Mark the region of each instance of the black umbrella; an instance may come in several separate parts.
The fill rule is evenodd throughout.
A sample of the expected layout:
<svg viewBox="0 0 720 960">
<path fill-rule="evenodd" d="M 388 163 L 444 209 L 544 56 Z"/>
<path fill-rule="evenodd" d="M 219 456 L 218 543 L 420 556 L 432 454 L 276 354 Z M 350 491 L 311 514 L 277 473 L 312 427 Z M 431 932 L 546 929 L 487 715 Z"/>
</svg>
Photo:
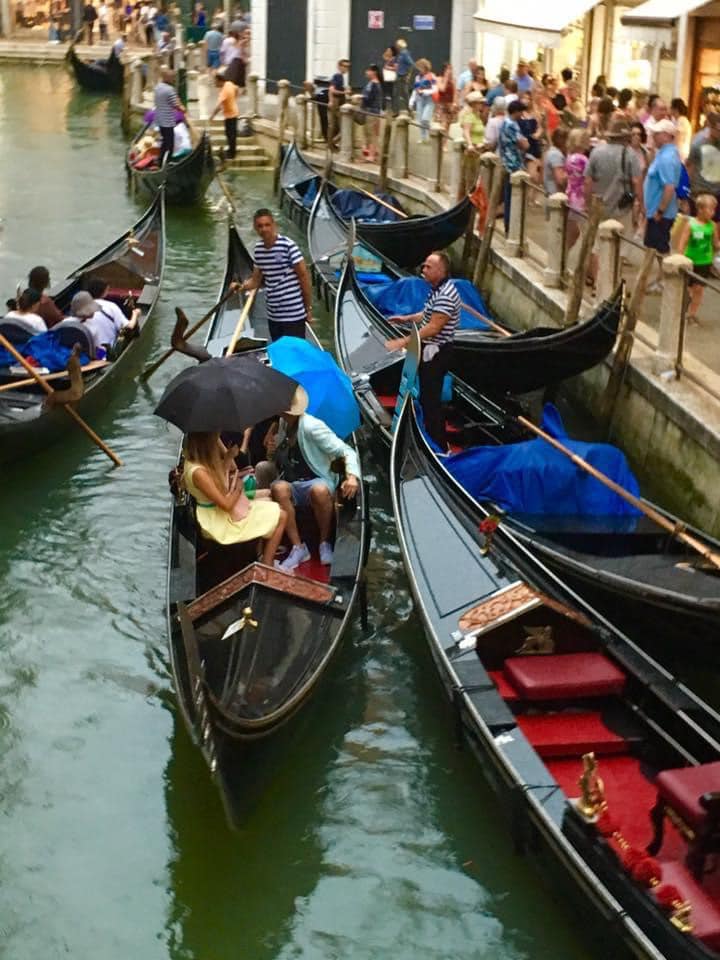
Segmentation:
<svg viewBox="0 0 720 960">
<path fill-rule="evenodd" d="M 182 371 L 168 384 L 159 403 L 154 412 L 186 432 L 240 431 L 261 421 L 288 410 L 298 385 L 296 381 L 251 357 L 232 357 L 228 358 L 213 358 L 199 365 Z"/>
</svg>

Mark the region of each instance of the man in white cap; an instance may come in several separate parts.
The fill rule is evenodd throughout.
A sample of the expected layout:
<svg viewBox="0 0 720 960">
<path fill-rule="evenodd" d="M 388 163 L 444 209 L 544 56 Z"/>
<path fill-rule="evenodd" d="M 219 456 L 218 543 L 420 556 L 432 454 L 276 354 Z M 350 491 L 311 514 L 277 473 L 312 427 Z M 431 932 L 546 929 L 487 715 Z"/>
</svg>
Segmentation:
<svg viewBox="0 0 720 960">
<path fill-rule="evenodd" d="M 680 177 L 682 164 L 679 153 L 675 145 L 676 127 L 669 119 L 662 119 L 652 125 L 651 129 L 656 147 L 655 156 L 648 169 L 644 185 L 644 203 L 647 221 L 644 243 L 647 248 L 654 249 L 664 256 L 670 252 L 670 233 L 678 211 L 676 191 Z M 657 292 L 661 287 L 659 281 L 648 286 L 648 292 Z"/>
</svg>

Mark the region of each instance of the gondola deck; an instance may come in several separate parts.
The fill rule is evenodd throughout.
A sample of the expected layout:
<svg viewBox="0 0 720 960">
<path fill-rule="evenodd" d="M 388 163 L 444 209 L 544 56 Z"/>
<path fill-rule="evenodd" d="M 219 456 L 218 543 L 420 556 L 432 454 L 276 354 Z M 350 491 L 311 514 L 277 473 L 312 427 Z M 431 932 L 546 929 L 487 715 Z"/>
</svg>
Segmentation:
<svg viewBox="0 0 720 960">
<path fill-rule="evenodd" d="M 210 141 L 206 131 L 201 133 L 190 154 L 177 160 L 168 162 L 163 168 L 139 170 L 129 160 L 129 153 L 146 132 L 147 126 L 134 137 L 126 155 L 126 169 L 131 182 L 135 184 L 144 192 L 153 195 L 163 186 L 167 203 L 181 205 L 190 205 L 202 199 L 215 173 L 215 168 Z"/>
<path fill-rule="evenodd" d="M 406 405 L 394 440 L 391 463 L 391 491 L 403 556 L 415 602 L 446 692 L 454 704 L 461 726 L 507 810 L 516 843 L 554 868 L 583 905 L 601 919 L 606 953 L 678 960 L 709 958 L 720 948 L 720 873 L 713 869 L 718 836 L 712 831 L 705 843 L 709 873 L 698 879 L 703 814 L 687 808 L 687 798 L 720 789 L 720 717 L 563 585 L 501 524 L 489 542 L 479 528 L 488 515 L 453 479 L 425 441 L 410 400 Z M 580 783 L 589 753 L 594 753 L 599 768 Z M 696 825 L 694 841 L 674 827 L 683 819 Z M 604 781 L 605 817 L 597 781 Z M 658 847 L 658 824 L 662 822 L 665 833 Z"/>
<path fill-rule="evenodd" d="M 361 586 L 367 548 L 367 500 L 362 485 L 355 503 L 338 511 L 332 566 L 322 566 L 317 559 L 315 525 L 298 515 L 301 530 L 313 555 L 291 575 L 254 561 L 254 544 L 220 547 L 198 537 L 191 502 L 176 502 L 172 509 L 170 556 L 168 571 L 168 622 L 172 671 L 180 709 L 190 735 L 198 745 L 219 788 L 230 824 L 240 825 L 248 805 L 245 770 L 263 761 L 268 745 L 312 697 L 342 645 Z M 243 297 L 234 294 L 217 313 L 206 341 L 207 352 L 216 357 L 225 354 L 242 311 Z M 268 337 L 263 291 L 256 299 L 236 351 L 264 358 Z M 229 233 L 229 249 L 223 294 L 233 279 L 248 279 L 253 269 L 252 261 L 233 226 Z"/>
<path fill-rule="evenodd" d="M 116 359 L 106 364 L 91 364 L 91 368 L 84 376 L 84 394 L 74 405 L 81 416 L 92 418 L 106 408 L 119 381 L 137 355 L 145 338 L 144 333 L 159 295 L 165 259 L 165 229 L 164 196 L 162 190 L 140 220 L 126 233 L 91 260 L 76 269 L 52 295 L 58 307 L 67 315 L 74 294 L 83 288 L 83 282 L 93 276 L 100 276 L 110 284 L 110 298 L 120 303 L 130 294 L 142 312 L 138 323 L 139 336 L 130 340 Z M 38 451 L 64 437 L 68 429 L 74 429 L 69 418 L 59 407 L 49 408 L 44 404 L 45 394 L 35 385 L 0 392 L 0 463 L 11 462 Z M 0 368 L 0 383 L 10 383 L 17 379 L 9 370 Z M 68 384 L 68 379 L 54 378 L 52 386 L 62 391 Z"/>
</svg>

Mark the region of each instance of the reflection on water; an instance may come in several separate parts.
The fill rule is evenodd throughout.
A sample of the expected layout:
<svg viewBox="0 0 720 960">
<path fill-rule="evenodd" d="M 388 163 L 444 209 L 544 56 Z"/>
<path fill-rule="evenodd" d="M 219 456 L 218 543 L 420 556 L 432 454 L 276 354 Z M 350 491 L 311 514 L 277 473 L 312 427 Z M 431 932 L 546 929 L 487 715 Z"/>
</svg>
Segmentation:
<svg viewBox="0 0 720 960">
<path fill-rule="evenodd" d="M 563 910 L 524 860 L 515 857 L 496 805 L 468 752 L 455 750 L 452 723 L 411 606 L 393 530 L 384 475 L 371 463 L 375 537 L 370 563 L 371 628 L 365 636 L 356 624 L 332 674 L 273 757 L 273 777 L 238 833 L 229 833 L 209 774 L 176 718 L 166 661 L 163 608 L 168 509 L 165 477 L 177 449 L 177 433 L 151 415 L 163 386 L 188 361 L 178 356 L 144 386 L 128 380 L 95 426 L 127 464 L 117 471 L 78 432 L 30 462 L 4 470 L 0 522 L 0 810 L 2 817 L 0 935 L 6 960 L 44 960 L 55 956 L 194 960 L 322 958 L 581 958 L 585 956 Z M 57 280 L 125 229 L 143 208 L 126 194 L 118 100 L 93 99 L 73 90 L 69 77 L 57 68 L 3 67 L 0 122 L 0 217 L 4 222 L 0 276 L 5 297 L 34 263 L 45 262 Z M 199 211 L 172 211 L 168 218 L 168 261 L 160 304 L 149 333 L 148 353 L 158 354 L 168 341 L 176 303 L 197 320 L 214 300 L 223 273 L 226 227 L 218 198 Z M 257 175 L 234 181 L 244 212 L 268 202 L 271 178 Z M 329 320 L 318 311 L 326 338 Z"/>
</svg>

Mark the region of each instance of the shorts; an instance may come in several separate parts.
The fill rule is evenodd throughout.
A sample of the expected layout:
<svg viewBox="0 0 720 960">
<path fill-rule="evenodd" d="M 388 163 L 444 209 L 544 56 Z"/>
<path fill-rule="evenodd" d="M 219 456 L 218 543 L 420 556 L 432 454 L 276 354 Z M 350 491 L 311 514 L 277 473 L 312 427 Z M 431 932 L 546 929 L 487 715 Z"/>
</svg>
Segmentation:
<svg viewBox="0 0 720 960">
<path fill-rule="evenodd" d="M 670 236 L 671 230 L 674 220 L 666 218 L 662 218 L 658 221 L 653 218 L 647 220 L 644 244 L 646 248 L 654 249 L 663 254 L 668 254 L 670 250 Z"/>
<path fill-rule="evenodd" d="M 323 480 L 317 477 L 304 480 L 294 481 L 290 483 L 293 503 L 297 508 L 305 508 L 310 506 L 310 496 L 312 488 L 317 485 L 323 485 L 327 490 L 327 483 Z"/>
<path fill-rule="evenodd" d="M 220 67 L 220 50 L 207 50 L 207 66 L 212 69 L 216 69 Z"/>
<path fill-rule="evenodd" d="M 692 273 L 700 277 L 707 278 L 711 276 L 712 263 L 708 263 L 704 264 L 693 264 L 691 268 Z M 694 277 L 690 276 L 688 279 L 688 286 L 698 285 L 702 282 Z"/>
<path fill-rule="evenodd" d="M 306 320 L 288 321 L 277 321 L 268 319 L 268 325 L 271 341 L 275 342 L 279 339 L 285 336 L 290 336 L 305 339 L 306 333 Z"/>
</svg>

